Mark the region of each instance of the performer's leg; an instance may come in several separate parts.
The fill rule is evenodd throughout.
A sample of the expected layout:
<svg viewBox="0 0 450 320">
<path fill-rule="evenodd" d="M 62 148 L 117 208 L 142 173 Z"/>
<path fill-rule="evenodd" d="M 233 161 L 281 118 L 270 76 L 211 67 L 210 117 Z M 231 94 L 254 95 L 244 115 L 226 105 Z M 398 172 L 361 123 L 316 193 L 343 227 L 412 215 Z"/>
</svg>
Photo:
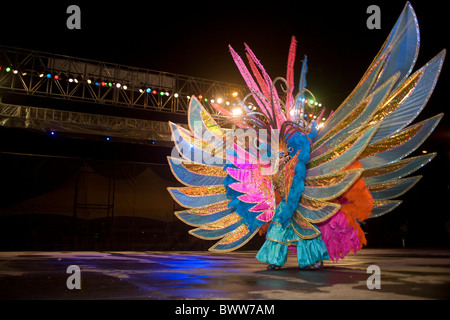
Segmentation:
<svg viewBox="0 0 450 320">
<path fill-rule="evenodd" d="M 274 241 L 267 239 L 255 257 L 260 261 L 269 264 L 268 269 L 273 269 L 282 267 L 286 263 L 288 250 L 288 246 L 279 242 Z"/>
<path fill-rule="evenodd" d="M 268 269 L 274 269 L 279 268 L 285 264 L 287 259 L 288 249 L 288 245 L 285 240 L 290 230 L 276 223 L 272 223 L 269 228 L 266 236 L 266 240 L 261 248 L 258 252 L 256 258 L 262 262 L 268 263 L 269 265 Z"/>
<path fill-rule="evenodd" d="M 321 238 L 316 238 L 312 239 L 308 239 L 302 240 L 297 242 L 297 257 L 298 263 L 300 268 L 315 269 L 320 269 L 323 265 L 323 260 L 330 259 L 328 253 L 327 249 L 325 244 Z"/>
</svg>

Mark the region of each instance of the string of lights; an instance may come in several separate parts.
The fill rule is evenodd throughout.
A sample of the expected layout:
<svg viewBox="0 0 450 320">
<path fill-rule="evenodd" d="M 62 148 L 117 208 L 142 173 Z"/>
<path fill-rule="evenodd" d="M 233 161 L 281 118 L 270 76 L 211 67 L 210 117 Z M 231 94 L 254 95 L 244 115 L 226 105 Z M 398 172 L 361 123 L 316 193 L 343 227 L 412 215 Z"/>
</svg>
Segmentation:
<svg viewBox="0 0 450 320">
<path fill-rule="evenodd" d="M 166 89 L 155 88 L 144 86 L 137 88 L 129 87 L 129 85 L 107 79 L 96 78 L 86 78 L 81 75 L 75 75 L 56 72 L 47 71 L 45 72 L 41 72 L 34 74 L 41 78 L 51 79 L 72 84 L 77 84 L 84 82 L 87 84 L 98 87 L 113 88 L 120 89 L 125 91 L 130 89 L 137 91 L 142 94 L 144 93 L 169 97 L 173 95 L 174 98 L 182 98 L 181 94 L 177 92 L 171 92 Z M 229 99 L 227 100 L 221 97 L 216 98 L 213 96 L 207 97 L 202 94 L 191 94 L 184 97 L 189 100 L 193 95 L 203 102 L 207 102 L 236 106 L 236 102 Z M 16 75 L 20 73 L 23 76 L 28 76 L 29 72 L 19 70 L 19 69 L 9 66 L 6 67 L 0 66 L 0 72 L 3 71 Z M 238 92 L 234 91 L 229 96 L 235 99 L 238 95 Z"/>
<path fill-rule="evenodd" d="M 193 95 L 202 102 L 213 115 L 218 115 L 211 104 L 221 105 L 236 115 L 241 107 L 239 101 L 248 94 L 248 90 L 245 86 L 215 81 L 120 65 L 22 49 L 5 47 L 0 47 L 0 88 L 20 93 L 35 95 L 42 95 L 69 100 L 76 100 L 89 101 L 96 103 L 130 107 L 141 107 L 151 110 L 183 114 L 187 112 L 190 99 Z M 304 116 L 316 119 L 318 110 L 324 108 L 320 102 L 309 99 L 304 103 L 311 108 Z"/>
<path fill-rule="evenodd" d="M 190 98 L 195 95 L 214 115 L 214 111 L 210 104 L 215 103 L 225 106 L 232 106 L 237 104 L 236 94 L 243 98 L 248 92 L 247 86 L 242 85 L 153 70 L 98 61 L 24 49 L 0 46 L 0 89 L 19 94 L 42 96 L 67 100 L 73 100 L 120 107 L 140 108 L 152 111 L 180 114 L 187 114 Z"/>
</svg>

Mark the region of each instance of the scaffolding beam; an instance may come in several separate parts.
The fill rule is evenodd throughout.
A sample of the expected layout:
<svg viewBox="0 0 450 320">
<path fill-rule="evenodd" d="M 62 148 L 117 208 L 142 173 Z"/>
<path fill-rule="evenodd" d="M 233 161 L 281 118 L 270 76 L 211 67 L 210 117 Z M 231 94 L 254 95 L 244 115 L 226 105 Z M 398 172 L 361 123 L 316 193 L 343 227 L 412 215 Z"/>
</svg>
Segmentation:
<svg viewBox="0 0 450 320">
<path fill-rule="evenodd" d="M 168 122 L 119 117 L 59 110 L 26 106 L 6 104 L 0 103 L 0 126 L 34 130 L 46 132 L 64 132 L 73 134 L 92 135 L 96 135 L 108 137 L 115 137 L 132 141 L 144 143 L 151 143 L 152 141 L 165 142 L 171 146 L 171 131 Z M 182 126 L 187 127 L 183 123 Z"/>
<path fill-rule="evenodd" d="M 0 46 L 0 89 L 20 94 L 86 102 L 132 108 L 183 115 L 187 114 L 190 96 L 202 96 L 202 102 L 207 110 L 214 116 L 217 112 L 210 105 L 212 99 L 222 99 L 224 105 L 227 101 L 231 105 L 237 102 L 232 93 L 236 92 L 241 99 L 248 93 L 247 87 L 241 85 L 140 68 L 43 52 L 9 47 Z"/>
</svg>

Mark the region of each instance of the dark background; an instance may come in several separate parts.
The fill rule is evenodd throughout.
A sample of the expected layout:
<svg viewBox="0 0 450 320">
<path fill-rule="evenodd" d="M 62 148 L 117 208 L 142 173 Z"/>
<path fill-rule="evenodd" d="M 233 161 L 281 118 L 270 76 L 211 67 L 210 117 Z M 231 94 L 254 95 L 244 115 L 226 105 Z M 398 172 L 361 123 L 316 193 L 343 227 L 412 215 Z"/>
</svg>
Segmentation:
<svg viewBox="0 0 450 320">
<path fill-rule="evenodd" d="M 298 77 L 302 55 L 308 55 L 308 87 L 329 110 L 337 107 L 353 89 L 384 42 L 406 2 L 402 1 L 295 1 L 191 1 L 187 2 L 147 1 L 143 2 L 45 1 L 29 3 L 11 2 L 1 4 L 0 44 L 222 81 L 244 84 L 227 48 L 229 44 L 239 53 L 244 54 L 244 42 L 250 46 L 272 77 L 285 76 L 287 55 L 291 36 L 295 35 L 298 41 L 296 72 Z M 165 160 L 171 148 L 89 139 L 80 139 L 68 136 L 50 137 L 44 133 L 0 127 L 0 143 L 1 151 L 0 250 L 136 250 L 205 249 L 214 242 L 199 241 L 186 233 L 189 228 L 171 214 L 178 206 L 162 193 L 166 190 L 160 185 L 154 190 L 155 181 L 166 181 L 164 187 L 179 185 L 171 175 Z M 367 221 L 363 227 L 367 233 L 368 247 L 401 247 L 401 226 L 408 223 L 407 246 L 449 247 L 449 210 L 448 206 L 450 171 L 450 126 L 447 114 L 432 135 L 412 156 L 421 154 L 422 150 L 437 152 L 436 159 L 415 173 L 425 176 L 416 186 L 402 197 L 403 204 L 394 211 L 380 218 Z M 441 1 L 411 1 L 419 22 L 421 47 L 414 71 L 421 67 L 448 45 L 447 13 Z M 130 211 L 115 212 L 114 217 L 108 216 L 106 207 L 101 210 L 80 210 L 74 215 L 74 207 L 86 201 L 75 197 L 76 189 L 90 199 L 100 198 L 106 206 L 105 193 L 111 182 L 131 186 L 123 196 L 146 197 L 146 201 L 129 205 Z M 427 106 L 415 121 L 420 121 L 441 112 L 447 112 L 448 63 L 444 63 L 440 78 Z M 66 7 L 75 3 L 81 7 L 81 30 L 67 30 L 66 25 Z M 369 30 L 366 26 L 367 6 L 377 4 L 381 10 L 381 29 Z M 76 103 L 28 99 L 27 103 L 57 108 L 78 108 Z M 100 179 L 85 188 L 76 185 L 76 178 L 88 171 Z M 0 92 L 8 103 L 23 103 L 23 98 Z M 97 105 L 83 105 L 84 110 L 91 107 L 93 112 L 106 112 Z M 262 240 L 258 237 L 244 248 L 257 247 Z M 140 114 L 145 119 L 159 119 L 159 114 Z M 147 182 L 140 178 L 143 171 L 151 178 Z M 156 210 L 154 204 L 164 202 L 161 210 Z M 180 117 L 173 117 L 171 121 L 181 121 Z"/>
</svg>

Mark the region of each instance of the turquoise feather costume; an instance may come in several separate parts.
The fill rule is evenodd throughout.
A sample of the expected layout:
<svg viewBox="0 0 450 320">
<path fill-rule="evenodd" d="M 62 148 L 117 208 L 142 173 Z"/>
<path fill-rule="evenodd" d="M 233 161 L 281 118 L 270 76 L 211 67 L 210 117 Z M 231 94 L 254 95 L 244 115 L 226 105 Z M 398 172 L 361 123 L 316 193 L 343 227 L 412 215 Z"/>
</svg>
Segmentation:
<svg viewBox="0 0 450 320">
<path fill-rule="evenodd" d="M 310 141 L 317 135 L 317 130 L 314 126 L 314 130 L 308 134 L 308 140 L 304 134 L 296 133 L 287 141 L 288 146 L 291 150 L 290 154 L 293 155 L 300 151 L 298 158 L 299 160 L 295 167 L 295 173 L 291 189 L 287 198 L 282 194 L 283 197 L 277 207 L 276 211 L 266 235 L 266 240 L 256 256 L 257 259 L 270 265 L 282 266 L 286 263 L 288 252 L 288 246 L 296 244 L 297 258 L 300 267 L 306 267 L 311 265 L 318 261 L 323 261 L 329 258 L 325 243 L 320 237 L 311 239 L 302 239 L 295 233 L 290 221 L 297 207 L 293 205 L 298 203 L 304 188 L 304 182 L 306 170 L 306 164 L 309 160 L 310 148 Z"/>
<path fill-rule="evenodd" d="M 297 260 L 300 267 L 310 266 L 327 259 L 338 260 L 351 251 L 356 252 L 366 243 L 360 222 L 381 216 L 396 208 L 402 202 L 395 199 L 409 190 L 421 177 L 404 178 L 432 160 L 436 153 L 407 158 L 431 133 L 442 118 L 442 114 L 412 125 L 410 124 L 424 107 L 436 84 L 445 56 L 445 49 L 416 72 L 411 74 L 418 54 L 419 34 L 416 15 L 408 2 L 383 46 L 354 90 L 328 119 L 319 126 L 307 115 L 315 109 L 310 105 L 315 96 L 306 88 L 306 56 L 303 63 L 298 94 L 294 96 L 293 66 L 295 58 L 296 41 L 294 37 L 290 45 L 286 80 L 278 77 L 273 82 L 250 48 L 246 46 L 249 69 L 239 55 L 230 47 L 231 54 L 250 91 L 249 95 L 238 102 L 243 115 L 237 116 L 217 103 L 209 102 L 211 114 L 195 97 L 191 98 L 188 117 L 188 129 L 170 122 L 175 149 L 168 161 L 174 175 L 186 187 L 168 188 L 171 195 L 185 210 L 174 213 L 184 222 L 195 227 L 189 233 L 203 239 L 220 240 L 209 249 L 214 252 L 228 252 L 242 247 L 261 229 L 270 223 L 266 235 L 266 240 L 255 257 L 268 265 L 283 266 L 287 258 L 288 246 L 295 245 L 297 249 Z M 280 95 L 275 85 L 280 80 L 284 85 Z M 359 199 L 371 200 L 363 204 Z M 321 121 L 324 109 L 317 119 Z"/>
</svg>

